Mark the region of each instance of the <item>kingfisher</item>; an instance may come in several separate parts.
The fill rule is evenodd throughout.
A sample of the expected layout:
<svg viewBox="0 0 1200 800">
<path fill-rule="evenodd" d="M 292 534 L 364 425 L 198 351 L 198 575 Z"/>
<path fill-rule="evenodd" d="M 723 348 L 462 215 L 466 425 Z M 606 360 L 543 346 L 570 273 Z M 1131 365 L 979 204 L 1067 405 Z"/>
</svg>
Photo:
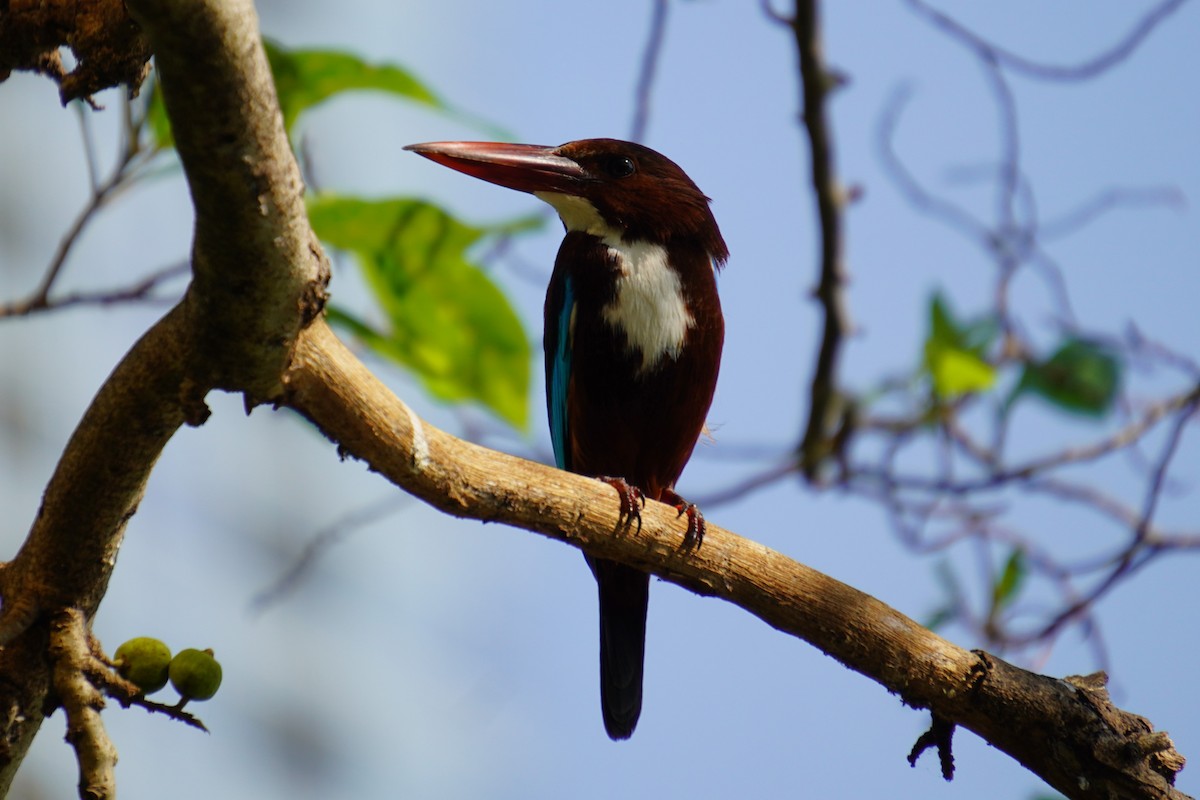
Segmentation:
<svg viewBox="0 0 1200 800">
<path fill-rule="evenodd" d="M 544 304 L 544 345 L 547 411 L 557 467 L 602 480 L 617 489 L 623 523 L 641 525 L 640 506 L 647 497 L 673 505 L 688 521 L 683 543 L 699 547 L 706 527 L 701 512 L 677 494 L 674 487 L 702 433 L 715 390 L 724 338 L 724 325 L 715 277 L 729 254 L 706 197 L 678 165 L 649 147 L 613 139 L 586 139 L 555 147 L 521 144 L 453 141 L 409 145 L 406 149 L 476 178 L 534 195 L 554 208 L 565 227 Z M 597 581 L 599 598 L 601 705 L 606 732 L 614 741 L 631 737 L 641 711 L 649 574 L 617 562 L 584 555 Z"/>
</svg>

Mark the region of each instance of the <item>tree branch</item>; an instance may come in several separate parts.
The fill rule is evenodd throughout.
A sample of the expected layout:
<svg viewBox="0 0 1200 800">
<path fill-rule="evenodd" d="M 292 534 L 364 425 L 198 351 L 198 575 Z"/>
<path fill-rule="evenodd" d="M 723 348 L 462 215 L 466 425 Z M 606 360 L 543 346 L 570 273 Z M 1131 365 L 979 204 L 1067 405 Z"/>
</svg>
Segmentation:
<svg viewBox="0 0 1200 800">
<path fill-rule="evenodd" d="M 650 28 L 644 49 L 635 92 L 635 107 L 629 136 L 631 141 L 642 142 L 646 134 L 648 126 L 652 91 L 665 37 L 667 16 L 669 9 L 668 0 L 654 0 L 651 15 Z"/>
<path fill-rule="evenodd" d="M 90 645 L 90 635 L 84 615 L 76 609 L 70 609 L 54 619 L 51 626 L 50 653 L 54 660 L 54 688 L 67 716 L 67 740 L 75 747 L 80 763 L 80 796 L 93 800 L 116 797 L 116 785 L 114 769 L 118 753 L 106 733 L 100 714 L 105 705 L 103 695 L 88 677 L 96 666 Z"/>
<path fill-rule="evenodd" d="M 276 394 L 298 330 L 322 310 L 329 267 L 306 220 L 302 182 L 286 139 L 251 0 L 130 0 L 129 6 L 153 46 L 164 95 L 197 214 L 193 255 L 194 280 L 183 300 L 143 336 L 105 382 L 68 443 L 44 496 L 42 506 L 19 553 L 0 573 L 0 676 L 0 795 L 5 794 L 43 718 L 52 684 L 47 619 L 75 609 L 90 621 L 104 595 L 127 522 L 139 504 L 147 478 L 164 446 L 182 423 L 199 424 L 208 416 L 203 397 L 214 387 L 244 392 L 248 406 Z"/>
<path fill-rule="evenodd" d="M 814 292 L 823 312 L 823 329 L 810 391 L 810 410 L 799 450 L 804 474 L 811 481 L 818 477 L 820 466 L 831 453 L 844 410 L 838 400 L 838 370 L 841 345 L 852 328 L 843 292 L 845 282 L 842 210 L 847 196 L 837 182 L 833 139 L 829 129 L 827 100 L 842 79 L 828 68 L 824 58 L 820 27 L 819 0 L 797 0 L 793 17 L 788 21 L 796 43 L 801 81 L 803 109 L 802 117 L 809 143 L 812 185 L 817 204 L 821 249 L 818 281 Z"/>
<path fill-rule="evenodd" d="M 1111 707 L 1101 677 L 1056 679 L 1027 672 L 986 653 L 961 649 L 873 597 L 710 523 L 702 548 L 686 549 L 675 509 L 661 503 L 648 502 L 640 531 L 622 528 L 613 492 L 605 484 L 464 442 L 426 423 L 376 379 L 321 321 L 316 321 L 298 340 L 296 354 L 285 380 L 285 402 L 317 424 L 338 447 L 429 504 L 455 516 L 506 523 L 579 547 L 590 555 L 634 565 L 702 595 L 720 597 L 743 608 L 779 630 L 804 639 L 852 669 L 880 683 L 911 706 L 931 709 L 943 723 L 967 728 L 1009 754 L 1070 798 L 1185 798 L 1173 788 L 1173 777 L 1183 760 L 1170 748 L 1148 753 L 1142 745 L 1153 730 L 1146 720 Z M 1170 741 L 1154 733 L 1155 748 Z"/>
</svg>

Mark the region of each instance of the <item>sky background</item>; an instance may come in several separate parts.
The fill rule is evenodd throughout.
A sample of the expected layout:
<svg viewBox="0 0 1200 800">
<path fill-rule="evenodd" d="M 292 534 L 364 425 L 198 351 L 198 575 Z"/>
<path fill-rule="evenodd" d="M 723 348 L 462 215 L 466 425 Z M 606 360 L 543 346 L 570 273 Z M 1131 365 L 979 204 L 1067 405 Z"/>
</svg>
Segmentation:
<svg viewBox="0 0 1200 800">
<path fill-rule="evenodd" d="M 242 798 L 959 797 L 1026 798 L 1046 789 L 1034 776 L 966 731 L 955 738 L 958 775 L 947 785 L 929 755 L 911 769 L 904 758 L 929 721 L 878 686 L 733 606 L 656 581 L 652 586 L 643 717 L 630 742 L 610 743 L 599 718 L 594 581 L 575 550 L 513 528 L 452 520 L 403 495 L 359 463 L 338 461 L 333 447 L 290 412 L 243 414 L 240 397 L 212 394 L 213 417 L 200 429 L 182 428 L 165 452 L 129 533 L 95 629 L 110 649 L 134 635 L 157 635 L 173 647 L 213 647 L 226 670 L 221 694 L 199 709 L 212 736 L 133 710 L 105 714 L 122 759 L 116 773 L 123 797 Z M 820 316 L 809 298 L 817 254 L 792 39 L 754 3 L 700 0 L 672 3 L 645 142 L 678 162 L 709 196 L 732 255 L 720 282 L 728 330 L 721 380 L 710 417 L 717 441 L 699 449 L 678 488 L 700 499 L 763 469 L 744 453 L 785 454 L 800 432 Z M 965 316 L 988 307 L 992 270 L 973 242 L 909 207 L 881 167 L 880 116 L 901 85 L 912 91 L 895 147 L 921 180 L 984 217 L 991 213 L 990 189 L 954 176 L 997 160 L 997 114 L 978 62 L 899 1 L 827 3 L 825 54 L 851 81 L 832 103 L 839 174 L 864 195 L 847 213 L 848 300 L 859 331 L 847 346 L 843 382 L 859 391 L 919 363 L 929 294 L 939 288 Z M 1196 356 L 1200 289 L 1200 91 L 1200 5 L 1187 2 L 1126 61 L 1093 82 L 1060 85 L 1014 77 L 1023 161 L 1044 220 L 1063 214 L 1111 187 L 1170 187 L 1183 201 L 1118 210 L 1077 234 L 1051 243 L 1082 327 L 1118 333 L 1133 319 L 1151 336 Z M 263 32 L 287 45 L 337 48 L 409 67 L 451 103 L 536 144 L 628 134 L 650 9 L 646 2 L 555 3 L 544 0 L 410 2 L 278 0 L 259 3 Z M 0 323 L 0 537 L 6 554 L 18 549 L 67 437 L 107 373 L 165 306 L 69 310 Z M 917 557 L 900 545 L 877 506 L 786 482 L 707 510 L 708 517 L 925 620 L 943 599 L 934 572 L 940 557 L 974 579 L 972 553 Z M 467 220 L 497 221 L 539 209 L 535 199 L 461 176 L 400 149 L 411 142 L 487 136 L 460 120 L 373 95 L 334 100 L 301 122 L 315 177 L 323 188 L 372 196 L 413 195 L 439 200 Z M 24 74 L 0 84 L 0 298 L 29 293 L 88 191 L 76 112 L 60 109 L 53 85 Z M 1161 560 L 1104 599 L 1098 609 L 1117 703 L 1168 730 L 1184 756 L 1200 755 L 1200 703 L 1193 675 L 1200 652 L 1191 619 L 1200 597 L 1194 556 Z M 86 231 L 62 278 L 62 289 L 114 287 L 187 256 L 192 225 L 185 183 L 174 173 L 127 194 Z M 943 7 L 974 29 L 1032 60 L 1077 64 L 1115 42 L 1152 4 L 1075 2 L 945 3 Z M 504 432 L 483 413 L 431 403 L 412 378 L 371 360 L 394 390 L 437 426 L 486 431 L 493 447 L 549 457 L 539 384 L 528 435 Z M 494 269 L 525 320 L 540 365 L 540 306 L 560 234 L 552 224 Z M 49 718 L 12 792 L 16 798 L 73 797 L 76 773 L 59 714 Z M 1091 553 L 1111 531 L 1086 516 L 1042 505 L 1012 512 L 1056 554 Z M 261 613 L 251 605 L 323 528 L 380 507 L 387 513 L 337 540 L 293 593 Z M 1195 531 L 1200 451 L 1194 437 L 1182 449 L 1161 523 Z M 1096 670 L 1093 648 L 1072 630 L 1047 649 L 1014 655 L 1018 662 L 1057 676 Z M 1015 453 L 1092 440 L 1103 429 L 1032 412 Z M 110 91 L 90 121 L 104 165 L 115 151 L 119 99 Z M 1032 320 L 1052 329 L 1045 283 L 1023 277 L 1014 295 Z M 367 298 L 349 262 L 335 264 L 334 301 L 364 309 Z M 1136 376 L 1142 398 L 1179 386 L 1157 374 Z M 1098 477 L 1117 493 L 1130 486 L 1126 471 Z M 1184 792 L 1200 793 L 1194 766 L 1179 777 Z M 952 626 L 945 635 L 967 648 L 981 644 Z"/>
</svg>

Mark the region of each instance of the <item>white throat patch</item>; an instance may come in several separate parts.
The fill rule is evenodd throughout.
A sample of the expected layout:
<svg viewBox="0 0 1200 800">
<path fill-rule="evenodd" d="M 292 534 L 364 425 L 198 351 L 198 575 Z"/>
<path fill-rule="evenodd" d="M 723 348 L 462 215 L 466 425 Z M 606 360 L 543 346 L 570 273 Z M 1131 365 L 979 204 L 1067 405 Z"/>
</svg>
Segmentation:
<svg viewBox="0 0 1200 800">
<path fill-rule="evenodd" d="M 554 207 L 568 230 L 584 232 L 597 237 L 608 247 L 618 266 L 614 301 L 602 310 L 603 319 L 624 334 L 630 350 L 642 354 L 641 372 L 651 369 L 665 356 L 677 358 L 682 348 L 687 330 L 695 324 L 683 298 L 679 275 L 669 266 L 667 251 L 660 245 L 643 242 L 628 243 L 622 240 L 619 232 L 608 225 L 590 201 L 580 197 L 554 192 L 536 192 L 535 196 Z"/>
<path fill-rule="evenodd" d="M 677 358 L 682 348 L 687 330 L 695 324 L 682 295 L 679 276 L 669 265 L 666 250 L 658 244 L 638 243 L 630 244 L 609 239 L 605 241 L 621 268 L 616 281 L 616 298 L 601 311 L 605 321 L 625 334 L 629 347 L 641 353 L 642 358 L 641 371 L 651 369 L 665 356 Z"/>
</svg>

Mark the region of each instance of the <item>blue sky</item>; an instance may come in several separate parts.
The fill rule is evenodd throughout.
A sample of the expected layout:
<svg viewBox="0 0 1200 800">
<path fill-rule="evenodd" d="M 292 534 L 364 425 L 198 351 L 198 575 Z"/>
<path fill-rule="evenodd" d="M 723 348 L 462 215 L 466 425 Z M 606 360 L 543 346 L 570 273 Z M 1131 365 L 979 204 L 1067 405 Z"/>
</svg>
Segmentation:
<svg viewBox="0 0 1200 800">
<path fill-rule="evenodd" d="M 96 629 L 111 648 L 133 635 L 159 635 L 175 648 L 212 646 L 225 665 L 226 687 L 203 710 L 209 737 L 134 711 L 106 715 L 122 757 L 117 776 L 124 796 L 225 797 L 489 798 L 650 796 L 1027 797 L 1043 788 L 1037 779 L 966 732 L 956 738 L 958 777 L 948 785 L 928 757 L 911 770 L 903 758 L 928 721 L 877 686 L 734 607 L 657 582 L 652 586 L 644 715 L 633 740 L 615 745 L 605 737 L 599 715 L 594 584 L 578 552 L 521 531 L 449 519 L 401 495 L 357 463 L 340 463 L 329 445 L 291 415 L 260 409 L 246 418 L 237 397 L 212 396 L 213 417 L 201 430 L 183 429 L 166 451 L 130 532 Z M 729 336 L 711 420 L 717 441 L 697 452 L 679 487 L 686 496 L 713 493 L 762 467 L 738 456 L 747 447 L 783 454 L 798 438 L 819 317 L 807 294 L 814 280 L 816 243 L 791 39 L 754 4 L 707 0 L 672 4 L 646 142 L 678 162 L 710 197 L 732 255 L 720 282 Z M 859 331 L 848 345 L 843 381 L 860 390 L 918 363 L 930 291 L 940 288 L 963 313 L 983 311 L 992 293 L 992 271 L 972 242 L 908 207 L 880 166 L 880 114 L 901 84 L 912 92 L 895 144 L 914 174 L 986 219 L 993 205 L 986 185 L 953 180 L 960 170 L 996 160 L 996 113 L 977 62 L 897 2 L 827 4 L 827 58 L 851 78 L 832 106 L 840 176 L 864 191 L 847 215 L 848 298 Z M 1093 83 L 1063 85 L 1015 78 L 1023 162 L 1046 220 L 1112 187 L 1175 187 L 1185 203 L 1120 210 L 1052 245 L 1083 327 L 1117 332 L 1134 319 L 1153 337 L 1195 353 L 1199 291 L 1200 103 L 1195 102 L 1200 8 L 1187 4 L 1129 60 Z M 628 134 L 649 9 L 643 2 L 354 2 L 262 3 L 263 31 L 286 44 L 342 48 L 411 67 L 449 101 L 538 144 Z M 1 325 L 4 538 L 15 551 L 68 433 L 108 371 L 162 308 L 70 311 Z M 400 149 L 411 142 L 481 136 L 464 123 L 376 96 L 330 102 L 302 124 L 322 187 L 369 195 L 414 194 L 438 199 L 469 220 L 499 220 L 538 209 L 536 200 L 446 171 Z M 921 620 L 941 601 L 933 565 L 900 546 L 877 507 L 785 483 L 709 510 L 709 518 L 866 591 Z M 5 299 L 28 290 L 87 191 L 75 113 L 60 109 L 50 84 L 20 75 L 0 86 L 3 152 L 12 154 L 0 192 L 0 289 Z M 1183 755 L 1200 754 L 1200 703 L 1189 679 L 1200 650 L 1184 619 L 1200 598 L 1193 557 L 1157 563 L 1099 606 L 1118 703 L 1169 730 Z M 114 285 L 185 256 L 191 227 L 185 185 L 175 176 L 135 190 L 87 232 L 64 280 L 70 288 Z M 1149 5 L 1076 2 L 945 5 L 973 28 L 1033 59 L 1074 64 L 1112 43 Z M 382 520 L 356 530 L 321 556 L 310 581 L 265 614 L 250 613 L 250 599 L 285 570 L 317 529 L 379 502 L 395 504 Z M 559 236 L 554 226 L 515 247 L 524 270 L 495 266 L 538 345 L 541 297 Z M 55 797 L 73 793 L 74 771 L 57 716 L 48 720 L 14 796 L 32 796 L 34 781 Z M 1045 534 L 1043 545 L 1067 556 L 1112 531 L 1046 506 L 1014 509 L 1015 520 Z M 1063 675 L 1096 669 L 1091 649 L 1072 631 L 1051 650 L 1020 654 L 1041 671 Z M 486 418 L 428 402 L 412 379 L 378 363 L 385 380 L 432 421 L 453 431 Z M 1088 439 L 1095 429 L 1035 412 L 1017 452 Z M 1052 331 L 1046 284 L 1023 277 L 1015 290 L 1031 320 Z M 490 443 L 523 454 L 547 453 L 544 419 L 535 416 L 529 437 L 493 434 Z M 1194 492 L 1171 496 L 1162 521 L 1192 527 L 1200 511 Z M 117 97 L 103 97 L 110 110 L 93 119 L 101 154 L 114 150 Z M 335 271 L 334 298 L 352 306 L 366 297 L 351 268 Z M 1193 490 L 1200 454 L 1193 440 L 1179 456 L 1181 486 Z M 972 578 L 972 554 L 946 556 Z M 1194 795 L 1200 783 L 1185 769 L 1179 786 Z M 952 627 L 946 635 L 968 648 L 979 644 Z M 1144 375 L 1144 397 L 1168 384 Z M 1123 477 L 1102 475 L 1119 492 Z"/>
</svg>

